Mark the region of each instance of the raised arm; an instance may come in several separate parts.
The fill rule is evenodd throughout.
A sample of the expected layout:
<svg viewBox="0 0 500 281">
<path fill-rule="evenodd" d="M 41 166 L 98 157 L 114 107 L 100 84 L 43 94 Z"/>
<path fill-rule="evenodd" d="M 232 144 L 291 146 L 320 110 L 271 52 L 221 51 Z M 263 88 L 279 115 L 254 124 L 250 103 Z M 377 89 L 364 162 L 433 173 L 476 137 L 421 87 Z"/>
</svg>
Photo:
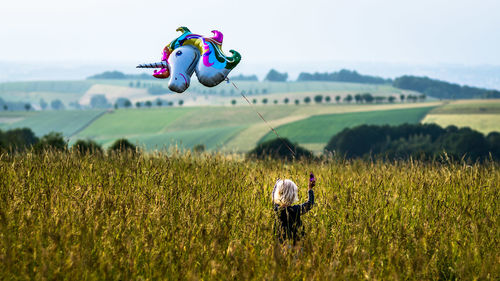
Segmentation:
<svg viewBox="0 0 500 281">
<path fill-rule="evenodd" d="M 315 186 L 315 180 L 313 177 L 312 180 L 309 181 L 308 190 L 308 201 L 300 205 L 300 213 L 303 214 L 304 214 L 310 210 L 314 204 L 314 193 L 312 188 Z"/>
</svg>

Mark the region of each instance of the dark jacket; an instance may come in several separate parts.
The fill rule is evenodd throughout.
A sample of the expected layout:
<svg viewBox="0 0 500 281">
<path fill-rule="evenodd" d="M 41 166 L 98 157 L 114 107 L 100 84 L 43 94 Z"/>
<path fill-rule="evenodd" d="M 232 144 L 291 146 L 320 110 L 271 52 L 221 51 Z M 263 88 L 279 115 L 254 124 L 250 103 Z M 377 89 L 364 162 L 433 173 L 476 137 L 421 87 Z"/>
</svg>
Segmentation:
<svg viewBox="0 0 500 281">
<path fill-rule="evenodd" d="M 311 209 L 314 203 L 314 194 L 313 190 L 308 190 L 308 201 L 302 204 L 295 205 L 286 207 L 281 207 L 277 204 L 273 204 L 273 209 L 276 215 L 276 218 L 274 226 L 274 233 L 278 238 L 281 243 L 288 239 L 292 240 L 294 244 L 298 240 L 304 235 L 304 229 L 301 220 L 301 216 L 307 212 Z"/>
</svg>

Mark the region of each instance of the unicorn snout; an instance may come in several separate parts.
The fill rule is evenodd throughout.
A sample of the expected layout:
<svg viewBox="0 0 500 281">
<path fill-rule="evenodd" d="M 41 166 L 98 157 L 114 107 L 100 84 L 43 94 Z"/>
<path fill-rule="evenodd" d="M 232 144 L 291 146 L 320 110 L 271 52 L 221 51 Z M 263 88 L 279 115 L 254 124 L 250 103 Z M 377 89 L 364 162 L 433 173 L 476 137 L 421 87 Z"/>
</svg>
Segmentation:
<svg viewBox="0 0 500 281">
<path fill-rule="evenodd" d="M 189 86 L 190 84 L 190 77 L 183 74 L 182 73 L 178 73 L 178 74 L 172 76 L 171 78 L 168 86 L 170 90 L 180 93 L 184 92 Z"/>
</svg>

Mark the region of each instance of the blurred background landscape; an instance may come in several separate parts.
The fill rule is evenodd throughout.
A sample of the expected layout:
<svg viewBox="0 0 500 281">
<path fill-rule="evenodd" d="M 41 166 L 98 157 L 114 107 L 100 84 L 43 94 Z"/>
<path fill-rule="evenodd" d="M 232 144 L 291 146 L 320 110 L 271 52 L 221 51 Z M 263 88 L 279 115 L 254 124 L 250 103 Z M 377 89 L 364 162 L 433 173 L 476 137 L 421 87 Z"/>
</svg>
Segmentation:
<svg viewBox="0 0 500 281">
<path fill-rule="evenodd" d="M 393 0 L 375 4 L 369 1 L 314 1 L 310 4 L 256 1 L 252 4 L 244 3 L 237 9 L 224 12 L 224 16 L 203 13 L 202 3 L 193 4 L 190 18 L 181 12 L 168 14 L 168 23 L 159 27 L 137 16 L 165 4 L 160 1 L 149 1 L 147 6 L 130 3 L 123 5 L 119 14 L 110 12 L 121 3 L 117 1 L 74 3 L 52 0 L 47 5 L 31 2 L 28 6 L 10 2 L 2 12 L 0 35 L 7 40 L 0 48 L 0 129 L 6 131 L 28 127 L 38 138 L 56 131 L 70 146 L 78 140 L 92 141 L 105 148 L 124 138 L 147 151 L 167 149 L 173 146 L 189 149 L 197 148 L 209 151 L 246 153 L 258 145 L 276 137 L 258 116 L 256 110 L 286 139 L 320 155 L 331 139 L 345 129 L 365 125 L 435 124 L 444 129 L 452 125 L 451 130 L 467 128 L 480 133 L 492 143 L 500 129 L 500 56 L 500 39 L 493 36 L 500 21 L 491 12 L 500 8 L 495 1 L 468 2 L 428 1 L 403 4 Z M 236 49 L 243 55 L 242 63 L 228 76 L 238 89 L 226 82 L 212 88 L 203 87 L 194 78 L 190 88 L 183 95 L 169 92 L 166 81 L 154 79 L 151 74 L 134 68 L 139 63 L 159 60 L 160 49 L 176 36 L 175 29 L 181 25 L 189 26 L 194 33 L 207 34 L 215 28 L 225 33 L 223 50 Z M 228 7 L 232 2 L 220 0 L 212 3 L 214 7 Z M 249 106 L 239 93 L 248 97 L 253 105 Z M 255 14 L 263 15 L 261 20 L 255 21 Z M 18 21 L 21 12 L 27 20 Z"/>
</svg>

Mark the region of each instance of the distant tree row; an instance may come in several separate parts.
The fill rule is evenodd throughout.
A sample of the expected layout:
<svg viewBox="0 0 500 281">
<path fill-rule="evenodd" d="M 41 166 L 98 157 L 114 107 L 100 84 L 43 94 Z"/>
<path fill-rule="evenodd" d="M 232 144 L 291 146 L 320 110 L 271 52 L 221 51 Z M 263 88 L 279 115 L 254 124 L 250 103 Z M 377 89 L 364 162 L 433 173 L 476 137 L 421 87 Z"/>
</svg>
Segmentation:
<svg viewBox="0 0 500 281">
<path fill-rule="evenodd" d="M 352 158 L 375 156 L 381 156 L 390 159 L 406 159 L 410 158 L 428 160 L 443 157 L 443 151 L 449 157 L 458 160 L 463 158 L 469 161 L 484 160 L 491 156 L 495 160 L 500 160 L 500 134 L 496 132 L 491 133 L 487 136 L 469 128 L 458 128 L 454 126 L 443 128 L 434 124 L 406 124 L 398 126 L 391 126 L 363 125 L 353 128 L 347 128 L 332 137 L 325 148 L 326 151 L 333 152 L 343 157 Z"/>
<path fill-rule="evenodd" d="M 241 74 L 239 75 L 230 77 L 230 80 L 239 81 L 258 81 L 258 79 L 256 75 L 245 75 Z"/>
<path fill-rule="evenodd" d="M 31 129 L 27 128 L 21 128 L 4 131 L 0 130 L 0 152 L 9 152 L 13 153 L 22 152 L 27 150 L 31 150 L 35 152 L 42 152 L 47 150 L 56 151 L 65 151 L 69 149 L 67 143 L 63 138 L 62 134 L 53 132 L 47 134 L 40 138 L 35 135 Z M 102 146 L 92 140 L 77 140 L 71 148 L 83 154 L 102 154 L 103 152 Z M 108 151 L 110 152 L 117 151 L 136 151 L 136 146 L 132 144 L 126 139 L 118 139 L 110 147 Z"/>
<path fill-rule="evenodd" d="M 394 103 L 398 99 L 394 96 L 373 96 L 371 93 L 355 94 L 354 96 L 349 94 L 343 98 L 343 102 L 347 103 L 351 103 L 353 100 L 357 103 L 385 103 L 383 102 Z M 320 95 L 315 95 L 312 100 L 309 96 L 304 97 L 302 100 L 305 104 L 309 104 L 313 101 L 316 103 L 321 103 L 325 102 L 328 103 L 332 102 L 332 98 L 326 94 L 326 96 Z M 425 94 L 417 95 L 407 95 L 401 94 L 399 97 L 401 102 L 405 102 L 405 99 L 412 102 L 423 101 L 427 98 Z M 339 104 L 342 100 L 342 96 L 335 96 L 335 101 Z M 290 100 L 287 96 L 282 101 L 283 104 L 289 104 Z M 268 98 L 262 98 L 261 101 L 262 104 L 266 104 L 269 102 Z M 300 99 L 295 99 L 293 103 L 297 105 L 301 103 Z M 234 99 L 230 101 L 232 105 L 236 105 L 238 100 Z M 280 101 L 274 98 L 273 103 L 277 105 Z M 254 98 L 252 101 L 253 104 L 257 104 L 258 100 Z"/>
<path fill-rule="evenodd" d="M 352 71 L 343 69 L 337 72 L 327 73 L 328 72 L 322 73 L 317 72 L 315 73 L 309 73 L 303 72 L 298 75 L 297 81 L 324 81 L 347 82 L 358 83 L 381 84 L 390 83 L 393 81 L 390 79 L 385 79 L 380 77 L 367 75 L 361 75 L 356 71 Z"/>
<path fill-rule="evenodd" d="M 153 76 L 145 73 L 134 75 L 136 74 L 125 74 L 119 71 L 105 71 L 105 72 L 91 76 L 87 77 L 88 80 L 95 79 L 131 79 L 150 80 L 155 79 Z"/>
<path fill-rule="evenodd" d="M 483 98 L 500 98 L 500 91 L 459 85 L 426 77 L 408 76 L 402 76 L 395 79 L 393 83 L 394 87 L 402 89 L 417 91 L 426 95 L 444 99 L 460 99 Z"/>
</svg>

